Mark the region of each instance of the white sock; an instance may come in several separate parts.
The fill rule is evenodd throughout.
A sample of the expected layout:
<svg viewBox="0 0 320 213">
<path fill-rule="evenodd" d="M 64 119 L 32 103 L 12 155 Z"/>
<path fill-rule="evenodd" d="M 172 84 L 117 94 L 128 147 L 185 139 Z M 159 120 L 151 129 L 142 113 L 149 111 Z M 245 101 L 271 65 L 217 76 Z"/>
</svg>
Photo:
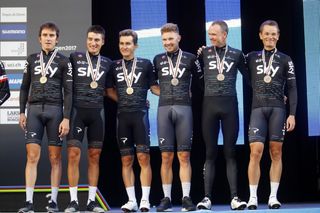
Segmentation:
<svg viewBox="0 0 320 213">
<path fill-rule="evenodd" d="M 78 196 L 77 198 L 78 187 L 76 186 L 74 187 L 69 187 L 70 193 L 71 202 L 72 201 L 76 201 L 78 204 Z"/>
<path fill-rule="evenodd" d="M 273 197 L 277 198 L 277 193 L 279 185 L 279 182 L 270 182 L 270 186 L 271 190 L 269 198 Z"/>
<path fill-rule="evenodd" d="M 257 198 L 257 191 L 258 185 L 249 185 L 250 193 L 250 198 Z"/>
<path fill-rule="evenodd" d="M 59 188 L 60 187 L 51 187 L 51 200 L 55 202 L 56 203 L 57 203 L 57 199 Z"/>
<path fill-rule="evenodd" d="M 190 194 L 191 183 L 189 182 L 183 182 L 181 183 L 182 187 L 183 197 L 182 198 L 187 196 L 188 198 Z"/>
<path fill-rule="evenodd" d="M 89 191 L 87 204 L 89 204 L 90 201 L 95 201 L 95 197 L 97 189 L 97 187 L 93 186 L 89 186 Z"/>
<path fill-rule="evenodd" d="M 32 203 L 33 203 L 33 199 L 34 187 L 26 187 L 26 201 L 28 201 Z"/>
<path fill-rule="evenodd" d="M 145 200 L 149 201 L 150 187 L 151 186 L 142 186 L 142 196 L 141 200 Z"/>
<path fill-rule="evenodd" d="M 164 197 L 168 197 L 171 201 L 171 192 L 172 184 L 162 184 L 163 191 L 164 193 Z"/>
<path fill-rule="evenodd" d="M 126 189 L 129 200 L 134 201 L 132 202 L 136 202 L 135 189 L 135 187 L 133 186 L 129 187 L 126 188 Z"/>
</svg>

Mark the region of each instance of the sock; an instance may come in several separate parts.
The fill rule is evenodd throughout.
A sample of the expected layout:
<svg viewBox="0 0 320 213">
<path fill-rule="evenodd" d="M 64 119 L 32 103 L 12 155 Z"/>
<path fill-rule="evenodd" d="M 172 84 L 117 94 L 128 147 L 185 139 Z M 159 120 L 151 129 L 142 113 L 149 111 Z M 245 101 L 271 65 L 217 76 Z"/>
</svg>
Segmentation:
<svg viewBox="0 0 320 213">
<path fill-rule="evenodd" d="M 26 187 L 26 201 L 28 201 L 32 203 L 33 203 L 33 199 L 34 187 Z"/>
<path fill-rule="evenodd" d="M 250 198 L 257 198 L 257 191 L 258 185 L 249 185 L 250 193 Z"/>
<path fill-rule="evenodd" d="M 171 201 L 171 192 L 172 184 L 163 184 L 162 186 L 164 194 L 164 197 L 168 197 Z"/>
<path fill-rule="evenodd" d="M 95 201 L 95 197 L 97 189 L 97 187 L 93 186 L 89 186 L 89 191 L 87 204 L 91 203 L 89 202 L 91 201 Z"/>
<path fill-rule="evenodd" d="M 57 199 L 59 188 L 60 187 L 51 187 L 51 200 L 55 202 L 56 203 L 57 203 Z"/>
<path fill-rule="evenodd" d="M 77 198 L 78 187 L 77 186 L 75 187 L 69 187 L 70 193 L 71 202 L 72 201 L 76 201 L 78 204 L 78 196 Z"/>
<path fill-rule="evenodd" d="M 183 182 L 181 183 L 182 187 L 183 197 L 187 197 L 185 196 L 189 197 L 190 196 L 190 192 L 191 184 L 190 182 Z"/>
<path fill-rule="evenodd" d="M 126 189 L 129 200 L 134 201 L 132 202 L 136 202 L 135 191 L 135 187 L 133 186 L 129 187 L 126 188 Z"/>
<path fill-rule="evenodd" d="M 142 196 L 141 200 L 145 200 L 149 201 L 150 187 L 151 186 L 142 186 Z"/>
<path fill-rule="evenodd" d="M 270 182 L 270 186 L 271 190 L 269 198 L 273 197 L 277 198 L 277 193 L 279 185 L 279 182 Z"/>
</svg>

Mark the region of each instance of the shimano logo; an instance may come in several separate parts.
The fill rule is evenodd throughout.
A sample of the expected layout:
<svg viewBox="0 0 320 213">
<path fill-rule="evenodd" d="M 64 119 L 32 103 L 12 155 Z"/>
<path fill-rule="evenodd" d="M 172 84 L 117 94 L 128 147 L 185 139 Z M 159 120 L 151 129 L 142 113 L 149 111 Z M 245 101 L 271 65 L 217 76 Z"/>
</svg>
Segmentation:
<svg viewBox="0 0 320 213">
<path fill-rule="evenodd" d="M 81 64 L 82 65 L 87 64 L 87 61 L 77 61 L 77 64 Z"/>
<path fill-rule="evenodd" d="M 160 64 L 161 66 L 164 65 L 168 64 L 168 61 L 161 61 Z"/>
<path fill-rule="evenodd" d="M 24 30 L 2 30 L 2 34 L 24 34 L 27 32 Z"/>
</svg>

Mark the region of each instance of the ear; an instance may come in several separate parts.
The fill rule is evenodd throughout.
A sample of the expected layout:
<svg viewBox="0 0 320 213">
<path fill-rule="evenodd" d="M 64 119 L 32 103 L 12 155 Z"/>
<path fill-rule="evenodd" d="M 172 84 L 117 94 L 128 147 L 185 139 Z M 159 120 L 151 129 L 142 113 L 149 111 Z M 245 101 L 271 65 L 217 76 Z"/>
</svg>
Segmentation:
<svg viewBox="0 0 320 213">
<path fill-rule="evenodd" d="M 178 42 L 182 41 L 181 40 L 181 36 L 182 35 L 178 34 Z"/>
<path fill-rule="evenodd" d="M 263 40 L 262 33 L 260 31 L 259 36 L 260 40 Z"/>
</svg>

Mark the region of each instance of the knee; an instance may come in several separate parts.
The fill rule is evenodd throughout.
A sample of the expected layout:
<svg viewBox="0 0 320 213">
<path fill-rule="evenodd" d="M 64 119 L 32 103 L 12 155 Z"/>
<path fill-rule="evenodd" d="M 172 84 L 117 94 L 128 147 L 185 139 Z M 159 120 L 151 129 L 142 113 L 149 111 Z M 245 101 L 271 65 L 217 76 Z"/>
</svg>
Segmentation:
<svg viewBox="0 0 320 213">
<path fill-rule="evenodd" d="M 190 153 L 188 152 L 178 152 L 178 156 L 179 162 L 181 166 L 185 166 L 189 165 L 190 161 Z"/>
<path fill-rule="evenodd" d="M 129 155 L 131 156 L 123 156 L 121 159 L 123 168 L 124 167 L 132 167 L 134 158 L 132 157 L 134 156 Z"/>
<path fill-rule="evenodd" d="M 40 156 L 40 154 L 35 153 L 31 152 L 27 154 L 27 159 L 28 163 L 34 164 L 38 163 Z"/>
<path fill-rule="evenodd" d="M 168 166 L 172 164 L 173 160 L 174 154 L 170 152 L 162 152 L 161 156 L 162 160 L 162 165 L 164 165 Z"/>
<path fill-rule="evenodd" d="M 79 161 L 80 159 L 80 150 L 76 150 L 70 149 L 72 150 L 68 150 L 68 161 L 71 163 L 75 163 Z"/>
<path fill-rule="evenodd" d="M 250 160 L 256 161 L 260 161 L 260 160 L 262 156 L 263 150 L 261 149 L 251 149 L 250 156 Z"/>
<path fill-rule="evenodd" d="M 92 150 L 90 148 L 88 155 L 89 163 L 99 163 L 100 155 L 101 151 L 100 149 L 96 149 Z"/>
<path fill-rule="evenodd" d="M 143 167 L 149 166 L 150 162 L 150 158 L 149 154 L 143 153 L 138 153 L 137 155 L 138 161 L 140 166 Z"/>
<path fill-rule="evenodd" d="M 50 158 L 51 165 L 57 165 L 61 163 L 61 153 L 50 153 L 49 156 L 49 160 Z"/>
<path fill-rule="evenodd" d="M 270 152 L 271 160 L 274 161 L 280 161 L 282 157 L 282 153 L 281 149 L 271 149 Z"/>
<path fill-rule="evenodd" d="M 225 148 L 224 151 L 224 156 L 226 160 L 231 159 L 235 159 L 236 155 L 235 149 L 231 148 Z"/>
</svg>

